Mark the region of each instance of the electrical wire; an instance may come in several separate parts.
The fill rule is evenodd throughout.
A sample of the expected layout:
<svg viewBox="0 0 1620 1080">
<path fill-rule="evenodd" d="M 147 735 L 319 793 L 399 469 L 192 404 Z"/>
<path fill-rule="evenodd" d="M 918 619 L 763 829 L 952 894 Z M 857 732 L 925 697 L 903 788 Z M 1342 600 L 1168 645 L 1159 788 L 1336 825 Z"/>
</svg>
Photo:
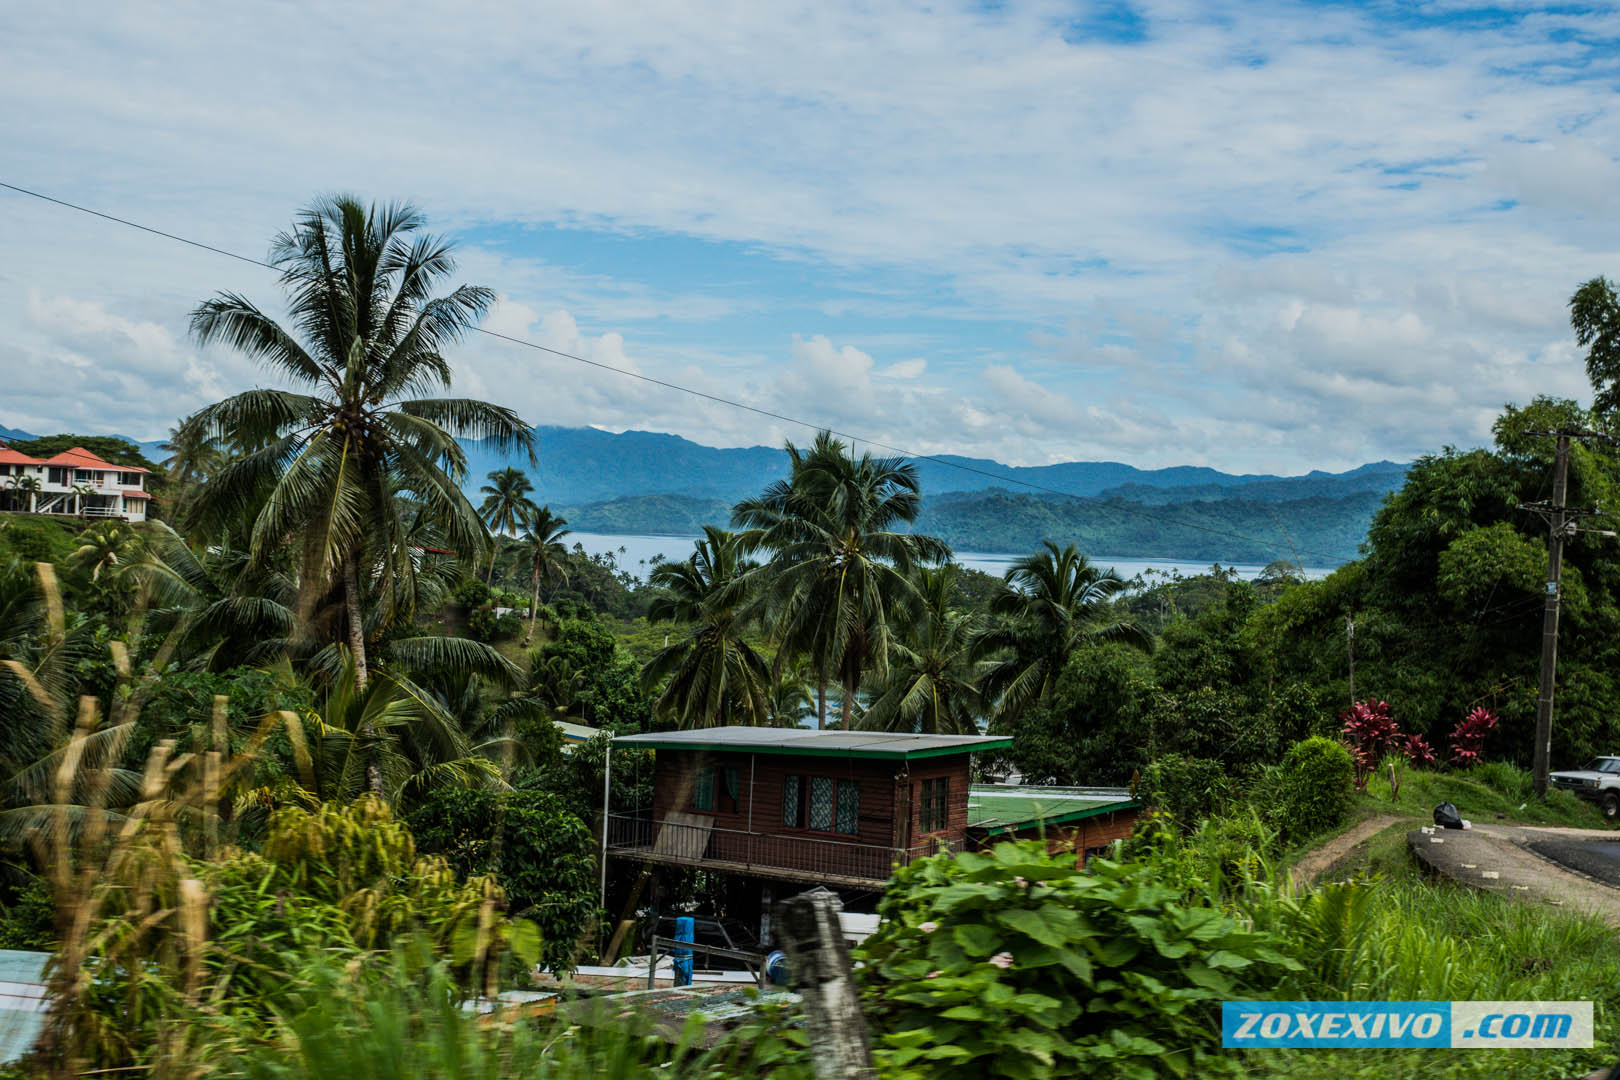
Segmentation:
<svg viewBox="0 0 1620 1080">
<path fill-rule="evenodd" d="M 715 403 L 816 431 L 824 431 L 841 438 L 864 443 L 915 460 L 921 460 L 1055 496 L 1096 504 L 1107 512 L 1127 514 L 1150 521 L 1273 548 L 1276 542 L 1212 526 L 1204 525 L 1091 496 L 1074 493 L 932 455 L 913 452 L 904 448 L 685 386 L 480 327 L 472 327 L 476 333 Z M 0 180 L 0 188 L 238 261 L 278 272 L 282 270 L 280 266 Z M 1278 522 L 1285 544 L 1297 554 L 1304 553 L 1332 561 L 1339 557 L 1323 551 L 1295 547 Z"/>
</svg>

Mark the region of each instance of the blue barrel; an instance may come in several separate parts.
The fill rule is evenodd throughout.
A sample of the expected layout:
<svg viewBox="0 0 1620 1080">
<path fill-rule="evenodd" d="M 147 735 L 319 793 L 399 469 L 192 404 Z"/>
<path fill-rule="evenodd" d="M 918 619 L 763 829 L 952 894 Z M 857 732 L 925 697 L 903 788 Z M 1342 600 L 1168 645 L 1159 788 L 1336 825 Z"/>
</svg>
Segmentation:
<svg viewBox="0 0 1620 1080">
<path fill-rule="evenodd" d="M 788 986 L 788 959 L 785 952 L 779 949 L 768 954 L 764 963 L 765 973 L 768 981 L 771 985 L 780 986 Z"/>
<path fill-rule="evenodd" d="M 678 986 L 690 985 L 693 980 L 693 954 L 690 948 L 674 948 L 671 953 L 674 967 L 674 983 Z M 690 943 L 694 941 L 695 925 L 693 917 L 676 917 L 675 940 Z"/>
</svg>

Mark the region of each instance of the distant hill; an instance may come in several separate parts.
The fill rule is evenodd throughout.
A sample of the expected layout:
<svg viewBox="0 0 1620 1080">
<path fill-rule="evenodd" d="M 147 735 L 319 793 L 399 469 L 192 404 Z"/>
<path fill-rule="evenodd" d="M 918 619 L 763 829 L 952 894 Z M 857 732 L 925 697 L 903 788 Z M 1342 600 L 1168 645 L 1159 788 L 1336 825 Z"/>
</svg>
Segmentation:
<svg viewBox="0 0 1620 1080">
<path fill-rule="evenodd" d="M 633 430 L 615 434 L 589 428 L 538 427 L 540 466 L 533 470 L 522 460 L 510 460 L 481 444 L 468 444 L 469 484 L 474 490 L 488 472 L 512 464 L 529 471 L 542 501 L 576 506 L 640 495 L 676 494 L 733 501 L 758 492 L 769 482 L 787 475 L 787 459 L 780 447 L 711 448 L 674 435 Z M 1116 462 L 1074 462 L 1043 466 L 1010 466 L 988 459 L 944 455 L 915 461 L 925 495 L 1018 488 L 1024 482 L 1082 497 L 1117 495 L 1128 498 L 1171 490 L 1185 493 L 1183 497 L 1150 494 L 1154 501 L 1170 502 L 1227 497 L 1233 489 L 1279 483 L 1285 487 L 1257 489 L 1253 497 L 1265 501 L 1317 496 L 1336 498 L 1373 490 L 1388 491 L 1398 486 L 1407 466 L 1381 461 L 1339 474 L 1316 472 L 1295 478 L 1264 474 L 1231 474 L 1196 465 L 1147 470 Z"/>
<path fill-rule="evenodd" d="M 1197 465 L 1145 470 L 1117 462 L 1073 462 L 1031 467 L 1010 466 L 988 459 L 946 455 L 916 461 L 925 498 L 918 529 L 938 535 L 964 551 L 1027 552 L 1043 538 L 1072 539 L 1085 549 L 1117 555 L 1257 563 L 1292 556 L 1284 531 L 1311 565 L 1353 559 L 1381 497 L 1400 486 L 1408 466 L 1382 460 L 1340 473 L 1313 471 L 1304 475 L 1232 474 Z M 704 523 L 726 523 L 730 505 L 788 474 L 788 458 L 779 447 L 714 448 L 666 433 L 539 426 L 539 466 L 498 453 L 479 441 L 464 444 L 469 464 L 464 487 L 474 496 L 488 473 L 511 464 L 526 470 L 535 484 L 535 499 L 561 512 L 578 532 L 691 535 Z M 130 440 L 155 461 L 165 457 L 158 443 Z M 33 438 L 29 433 L 0 427 L 0 438 Z"/>
<path fill-rule="evenodd" d="M 1219 499 L 1153 506 L 1121 499 L 1067 499 L 996 489 L 927 497 L 914 530 L 942 538 L 956 550 L 985 553 L 1029 552 L 1046 539 L 1078 545 L 1082 551 L 1135 557 L 1264 564 L 1276 559 L 1299 560 L 1309 567 L 1329 567 L 1356 558 L 1368 524 L 1384 495 L 1369 491 L 1340 498 L 1312 497 L 1289 500 Z M 573 531 L 612 534 L 688 535 L 697 533 L 705 523 L 727 524 L 732 504 L 726 500 L 652 494 L 559 508 Z"/>
</svg>

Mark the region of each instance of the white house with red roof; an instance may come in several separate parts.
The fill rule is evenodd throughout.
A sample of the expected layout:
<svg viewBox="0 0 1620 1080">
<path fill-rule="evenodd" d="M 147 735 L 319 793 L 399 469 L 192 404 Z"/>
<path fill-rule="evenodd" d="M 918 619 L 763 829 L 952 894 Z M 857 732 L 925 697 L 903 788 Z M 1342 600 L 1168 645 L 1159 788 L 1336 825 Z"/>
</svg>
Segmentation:
<svg viewBox="0 0 1620 1080">
<path fill-rule="evenodd" d="M 109 463 L 83 448 L 74 448 L 45 459 L 34 458 L 0 443 L 0 504 L 15 512 L 144 521 L 151 496 L 145 488 L 148 469 Z"/>
</svg>

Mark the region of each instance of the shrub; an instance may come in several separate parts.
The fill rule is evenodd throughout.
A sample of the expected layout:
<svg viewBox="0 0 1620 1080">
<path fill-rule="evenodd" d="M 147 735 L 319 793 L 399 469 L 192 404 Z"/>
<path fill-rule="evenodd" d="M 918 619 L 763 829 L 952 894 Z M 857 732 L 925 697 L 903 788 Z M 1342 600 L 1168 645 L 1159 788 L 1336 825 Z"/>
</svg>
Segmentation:
<svg viewBox="0 0 1620 1080">
<path fill-rule="evenodd" d="M 1185 829 L 1193 829 L 1204 818 L 1220 814 L 1238 794 L 1238 789 L 1226 766 L 1218 761 L 1173 754 L 1156 759 L 1144 770 L 1138 792 L 1149 805 L 1167 813 Z"/>
<path fill-rule="evenodd" d="M 493 873 L 506 893 L 510 912 L 538 925 L 542 942 L 541 963 L 553 969 L 570 968 L 577 959 L 576 947 L 592 925 L 596 908 L 595 843 L 585 822 L 570 812 L 561 797 L 540 791 L 517 791 L 505 794 L 481 790 L 444 789 L 436 792 L 406 818 L 422 852 L 442 854 L 462 877 Z"/>
<path fill-rule="evenodd" d="M 453 595 L 456 602 L 470 609 L 479 607 L 491 601 L 492 591 L 488 585 L 474 578 L 468 577 L 455 588 Z"/>
<path fill-rule="evenodd" d="M 1452 764 L 1460 768 L 1465 768 L 1479 764 L 1486 736 L 1499 724 L 1498 715 L 1492 710 L 1482 706 L 1474 709 L 1458 724 L 1451 734 L 1450 747 L 1450 757 Z"/>
<path fill-rule="evenodd" d="M 1105 1075 L 1140 1080 L 1156 1077 L 1233 1075 L 1241 1064 L 1219 1050 L 1219 1002 L 1268 985 L 1297 964 L 1276 949 L 1271 935 L 1250 931 L 1215 907 L 1186 905 L 1153 864 L 1094 860 L 1081 872 L 1071 853 L 1047 854 L 1038 842 L 1004 843 L 987 853 L 935 856 L 899 869 L 878 909 L 884 921 L 861 950 L 863 992 L 880 1035 L 880 1053 L 891 1077 L 965 1078 Z"/>
<path fill-rule="evenodd" d="M 1344 720 L 1343 733 L 1352 750 L 1355 768 L 1354 783 L 1357 790 L 1362 790 L 1385 754 L 1395 746 L 1400 737 L 1399 727 L 1386 702 L 1379 700 L 1370 702 L 1357 702 L 1341 715 Z"/>
<path fill-rule="evenodd" d="M 1266 808 L 1268 816 L 1286 837 L 1296 839 L 1337 827 L 1344 821 L 1352 805 L 1355 770 L 1350 752 L 1341 743 L 1318 736 L 1296 742 L 1288 749 L 1276 774 L 1271 803 Z"/>
</svg>

